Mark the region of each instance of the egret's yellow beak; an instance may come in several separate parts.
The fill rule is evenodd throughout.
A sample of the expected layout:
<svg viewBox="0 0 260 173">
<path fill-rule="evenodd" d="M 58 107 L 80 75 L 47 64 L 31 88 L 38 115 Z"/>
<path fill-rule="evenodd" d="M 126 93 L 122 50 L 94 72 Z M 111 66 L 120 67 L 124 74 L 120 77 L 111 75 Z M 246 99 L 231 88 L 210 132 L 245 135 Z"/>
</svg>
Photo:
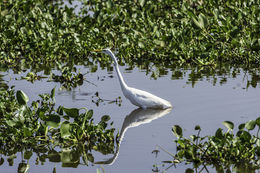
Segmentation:
<svg viewBox="0 0 260 173">
<path fill-rule="evenodd" d="M 91 50 L 94 52 L 101 52 L 103 50 L 99 49 L 95 49 L 97 50 Z"/>
</svg>

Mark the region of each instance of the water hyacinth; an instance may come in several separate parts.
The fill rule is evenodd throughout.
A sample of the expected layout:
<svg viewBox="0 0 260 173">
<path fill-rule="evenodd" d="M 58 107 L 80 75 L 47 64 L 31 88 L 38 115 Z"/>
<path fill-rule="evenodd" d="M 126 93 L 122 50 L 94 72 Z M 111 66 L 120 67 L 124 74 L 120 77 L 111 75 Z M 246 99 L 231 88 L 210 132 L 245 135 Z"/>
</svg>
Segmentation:
<svg viewBox="0 0 260 173">
<path fill-rule="evenodd" d="M 23 92 L 19 90 L 16 93 L 16 97 L 13 89 L 5 91 L 0 91 L 2 95 L 6 97 L 0 97 L 0 145 L 1 143 L 0 152 L 2 156 L 9 156 L 9 161 L 15 159 L 17 153 L 26 151 L 23 159 L 29 160 L 33 150 L 39 156 L 37 156 L 42 162 L 43 157 L 49 157 L 50 161 L 53 158 L 61 158 L 60 162 L 65 163 L 62 159 L 65 153 L 72 155 L 77 159 L 81 157 L 84 159 L 85 164 L 95 161 L 91 153 L 94 150 L 106 154 L 113 153 L 115 140 L 115 129 L 111 127 L 110 118 L 108 115 L 103 116 L 97 124 L 94 123 L 93 114 L 93 110 L 88 110 L 85 108 L 66 108 L 62 106 L 57 107 L 55 101 L 55 87 L 51 92 L 51 94 L 40 94 L 41 100 L 32 101 L 31 106 L 28 105 L 28 96 Z M 74 167 L 80 163 L 78 162 L 74 162 Z M 30 156 L 27 157 L 26 152 L 30 152 Z M 65 157 L 68 158 L 73 159 L 69 156 Z M 71 163 L 67 159 L 67 163 Z M 55 156 L 52 155 L 56 152 Z M 72 153 L 78 153 L 76 155 Z"/>
<path fill-rule="evenodd" d="M 218 128 L 215 133 L 215 135 L 209 136 L 200 136 L 201 129 L 198 124 L 195 128 L 197 134 L 192 135 L 188 138 L 184 137 L 182 133 L 182 128 L 178 125 L 174 125 L 172 128 L 173 135 L 177 137 L 177 139 L 173 141 L 176 143 L 176 154 L 173 154 L 160 147 L 160 148 L 168 153 L 174 160 L 164 161 L 164 163 L 173 164 L 178 164 L 184 162 L 187 164 L 192 164 L 193 168 L 189 168 L 185 171 L 194 172 L 194 170 L 201 171 L 205 169 L 206 172 L 210 172 L 207 170 L 207 166 L 213 166 L 216 170 L 216 172 L 223 172 L 224 170 L 231 173 L 231 167 L 233 171 L 252 172 L 260 169 L 259 164 L 260 166 L 260 139 L 259 135 L 260 129 L 260 117 L 255 120 L 251 120 L 245 123 L 240 124 L 236 133 L 234 133 L 234 123 L 230 121 L 224 121 L 223 124 L 228 130 L 224 133 L 222 128 Z M 158 169 L 158 166 L 154 165 L 157 169 Z"/>
<path fill-rule="evenodd" d="M 203 2 L 187 1 L 176 2 L 168 1 L 136 1 L 122 2 L 118 1 L 94 0 L 83 2 L 79 13 L 75 14 L 74 9 L 63 5 L 63 0 L 52 1 L 38 0 L 26 0 L 17 1 L 7 0 L 1 3 L 0 52 L 0 64 L 12 69 L 17 72 L 30 69 L 35 73 L 42 71 L 49 75 L 52 69 L 57 69 L 60 64 L 67 66 L 83 64 L 91 66 L 99 58 L 91 53 L 92 49 L 109 47 L 119 49 L 117 56 L 131 66 L 142 62 L 147 68 L 150 63 L 170 68 L 176 64 L 194 64 L 198 66 L 209 66 L 213 67 L 220 62 L 227 62 L 240 65 L 244 63 L 248 65 L 259 66 L 259 52 L 260 48 L 259 27 L 259 1 L 240 2 L 234 1 L 207 1 Z M 101 66 L 105 67 L 108 63 L 107 59 L 102 56 Z M 69 81 L 61 80 L 56 77 L 57 82 L 69 83 Z M 90 11 L 94 15 L 89 15 Z"/>
</svg>

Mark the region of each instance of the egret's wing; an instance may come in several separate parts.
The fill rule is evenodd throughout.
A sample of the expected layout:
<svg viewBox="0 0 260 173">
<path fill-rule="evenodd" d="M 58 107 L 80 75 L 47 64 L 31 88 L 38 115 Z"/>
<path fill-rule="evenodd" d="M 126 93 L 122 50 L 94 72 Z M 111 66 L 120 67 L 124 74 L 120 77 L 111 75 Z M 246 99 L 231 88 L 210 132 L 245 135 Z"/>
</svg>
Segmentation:
<svg viewBox="0 0 260 173">
<path fill-rule="evenodd" d="M 148 92 L 142 90 L 136 89 L 133 90 L 133 91 L 136 102 L 137 102 L 141 105 L 145 106 L 146 107 L 158 107 L 158 108 L 163 106 L 163 102 L 164 102 L 166 101 Z"/>
</svg>

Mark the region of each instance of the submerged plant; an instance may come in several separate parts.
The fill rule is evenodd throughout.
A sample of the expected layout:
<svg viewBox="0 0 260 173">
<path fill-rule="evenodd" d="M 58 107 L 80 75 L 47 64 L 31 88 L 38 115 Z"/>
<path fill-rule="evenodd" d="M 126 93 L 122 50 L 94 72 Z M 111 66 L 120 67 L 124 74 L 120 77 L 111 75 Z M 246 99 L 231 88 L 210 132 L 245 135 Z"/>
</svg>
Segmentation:
<svg viewBox="0 0 260 173">
<path fill-rule="evenodd" d="M 176 154 L 172 154 L 167 151 L 174 159 L 170 161 L 165 161 L 165 163 L 169 163 L 176 164 L 183 162 L 187 164 L 193 164 L 193 169 L 197 169 L 202 166 L 201 170 L 205 169 L 207 170 L 206 166 L 211 165 L 215 168 L 218 173 L 224 170 L 229 171 L 231 166 L 232 166 L 233 171 L 238 171 L 246 172 L 260 169 L 260 139 L 259 135 L 260 129 L 260 117 L 255 120 L 251 120 L 238 126 L 238 131 L 234 134 L 234 124 L 229 121 L 223 121 L 224 126 L 229 129 L 225 132 L 220 128 L 216 131 L 215 135 L 211 136 L 200 136 L 201 128 L 197 125 L 194 129 L 199 132 L 196 135 L 192 135 L 188 138 L 184 137 L 182 133 L 182 129 L 179 125 L 174 125 L 172 129 L 173 134 L 178 138 L 174 141 L 177 147 L 176 150 Z M 193 172 L 191 168 L 188 169 Z"/>
</svg>

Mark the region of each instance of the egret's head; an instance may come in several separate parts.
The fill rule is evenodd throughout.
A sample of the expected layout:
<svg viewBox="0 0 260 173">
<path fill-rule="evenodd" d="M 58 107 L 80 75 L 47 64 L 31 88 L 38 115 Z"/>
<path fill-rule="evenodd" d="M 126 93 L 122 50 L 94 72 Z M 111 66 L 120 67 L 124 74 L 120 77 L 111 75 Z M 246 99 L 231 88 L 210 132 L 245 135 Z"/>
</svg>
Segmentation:
<svg viewBox="0 0 260 173">
<path fill-rule="evenodd" d="M 113 53 L 109 48 L 105 48 L 107 49 L 98 50 L 94 50 L 95 52 L 99 52 L 104 53 L 110 56 L 115 63 L 117 63 L 117 61 L 114 54 Z"/>
<path fill-rule="evenodd" d="M 92 50 L 95 52 L 99 52 L 107 54 L 111 56 L 112 55 L 113 55 L 112 51 L 108 48 L 104 49 L 102 49 Z"/>
<path fill-rule="evenodd" d="M 101 52 L 109 55 L 113 53 L 112 52 L 110 49 L 106 48 L 107 49 L 103 49 Z"/>
</svg>

